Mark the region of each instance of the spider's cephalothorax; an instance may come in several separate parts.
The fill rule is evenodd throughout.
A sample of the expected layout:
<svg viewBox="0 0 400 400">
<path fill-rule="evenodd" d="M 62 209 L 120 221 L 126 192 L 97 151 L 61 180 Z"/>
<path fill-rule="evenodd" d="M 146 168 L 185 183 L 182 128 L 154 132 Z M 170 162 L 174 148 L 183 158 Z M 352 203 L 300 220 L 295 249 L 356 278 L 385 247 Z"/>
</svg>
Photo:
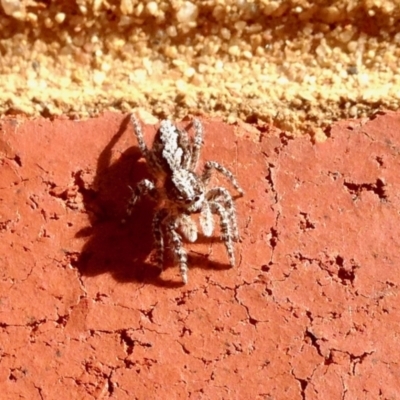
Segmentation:
<svg viewBox="0 0 400 400">
<path fill-rule="evenodd" d="M 159 268 L 163 270 L 164 254 L 165 245 L 170 248 L 176 261 L 179 265 L 183 282 L 187 284 L 187 254 L 182 244 L 182 235 L 189 241 L 194 242 L 197 238 L 197 228 L 190 215 L 194 213 L 200 213 L 200 225 L 205 236 L 211 236 L 214 228 L 213 214 L 217 214 L 220 219 L 220 225 L 221 237 L 227 249 L 230 265 L 234 266 L 235 262 L 233 242 L 239 239 L 235 210 L 232 196 L 227 189 L 221 187 L 207 188 L 211 175 L 212 170 L 216 170 L 228 178 L 239 193 L 243 196 L 243 191 L 230 171 L 216 162 L 212 161 L 206 162 L 202 173 L 198 175 L 195 171 L 203 141 L 203 129 L 201 124 L 197 119 L 193 120 L 195 135 L 192 140 L 185 130 L 180 130 L 168 120 L 162 121 L 156 135 L 152 148 L 148 149 L 144 141 L 143 134 L 140 124 L 132 114 L 131 119 L 138 142 L 138 146 L 146 160 L 151 174 L 156 182 L 145 179 L 138 183 L 129 202 L 128 214 L 131 214 L 132 208 L 142 195 L 148 195 L 158 203 L 158 207 L 154 217 L 152 226 L 156 249 L 156 258 Z"/>
</svg>

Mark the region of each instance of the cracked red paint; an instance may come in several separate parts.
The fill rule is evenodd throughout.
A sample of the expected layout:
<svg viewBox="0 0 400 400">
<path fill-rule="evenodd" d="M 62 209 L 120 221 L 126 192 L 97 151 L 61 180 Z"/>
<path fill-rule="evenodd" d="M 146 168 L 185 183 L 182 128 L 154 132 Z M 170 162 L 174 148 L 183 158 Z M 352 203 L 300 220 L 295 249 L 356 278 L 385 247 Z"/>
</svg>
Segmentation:
<svg viewBox="0 0 400 400">
<path fill-rule="evenodd" d="M 159 276 L 151 261 L 152 244 L 151 231 L 152 203 L 140 202 L 132 217 L 124 223 L 126 203 L 130 195 L 129 186 L 146 176 L 146 167 L 140 158 L 127 117 L 110 113 L 88 121 L 3 119 L 0 123 L 0 384 L 2 398 L 54 399 L 64 392 L 77 399 L 146 399 L 150 398 L 243 399 L 400 398 L 398 340 L 400 332 L 399 292 L 400 190 L 400 114 L 387 113 L 370 120 L 342 122 L 332 127 L 328 141 L 314 145 L 306 138 L 294 139 L 271 128 L 261 133 L 245 123 L 233 128 L 218 121 L 206 120 L 203 159 L 216 159 L 233 170 L 247 194 L 236 202 L 242 239 L 237 248 L 238 267 L 229 269 L 223 244 L 216 237 L 185 246 L 190 250 L 189 284 L 182 287 L 178 269 L 171 266 Z M 154 127 L 145 127 L 147 141 L 155 133 Z"/>
</svg>

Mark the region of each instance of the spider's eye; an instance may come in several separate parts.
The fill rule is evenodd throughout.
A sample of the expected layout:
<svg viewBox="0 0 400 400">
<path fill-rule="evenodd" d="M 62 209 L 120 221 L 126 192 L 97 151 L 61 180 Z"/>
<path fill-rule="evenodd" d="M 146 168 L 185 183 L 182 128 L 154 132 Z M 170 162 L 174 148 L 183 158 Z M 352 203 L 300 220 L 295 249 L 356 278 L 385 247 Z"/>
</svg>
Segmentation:
<svg viewBox="0 0 400 400">
<path fill-rule="evenodd" d="M 194 201 L 196 202 L 200 200 L 200 196 L 196 195 L 198 196 L 195 196 Z"/>
<path fill-rule="evenodd" d="M 186 199 L 185 202 L 185 204 L 190 204 L 192 201 L 190 199 Z"/>
</svg>

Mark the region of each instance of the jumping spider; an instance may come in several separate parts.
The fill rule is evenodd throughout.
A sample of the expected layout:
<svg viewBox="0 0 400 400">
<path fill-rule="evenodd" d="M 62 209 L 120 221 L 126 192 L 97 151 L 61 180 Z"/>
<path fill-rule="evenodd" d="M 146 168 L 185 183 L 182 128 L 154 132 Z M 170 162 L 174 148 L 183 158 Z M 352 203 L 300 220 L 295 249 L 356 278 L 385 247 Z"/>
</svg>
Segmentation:
<svg viewBox="0 0 400 400">
<path fill-rule="evenodd" d="M 234 267 L 235 261 L 233 241 L 237 241 L 239 237 L 233 198 L 227 189 L 223 187 L 206 188 L 211 176 L 212 169 L 218 171 L 228 179 L 239 193 L 243 196 L 243 191 L 239 186 L 234 176 L 228 169 L 213 161 L 206 161 L 202 174 L 198 175 L 195 171 L 203 143 L 203 127 L 199 120 L 194 119 L 193 124 L 195 131 L 195 137 L 191 139 L 186 131 L 178 128 L 169 120 L 163 120 L 156 134 L 152 148 L 148 149 L 144 141 L 142 129 L 136 118 L 132 115 L 131 120 L 138 142 L 139 148 L 147 163 L 149 171 L 156 182 L 145 179 L 139 182 L 133 192 L 126 212 L 130 215 L 135 204 L 142 196 L 147 195 L 157 202 L 158 206 L 153 220 L 152 227 L 155 243 L 155 256 L 158 267 L 163 270 L 165 244 L 169 246 L 179 267 L 183 282 L 187 284 L 187 254 L 182 244 L 182 235 L 191 242 L 195 242 L 197 238 L 197 228 L 190 215 L 196 213 L 200 214 L 199 221 L 204 235 L 208 237 L 212 235 L 214 228 L 213 214 L 217 214 L 220 218 L 220 226 L 221 236 L 228 253 L 230 265 Z"/>
</svg>

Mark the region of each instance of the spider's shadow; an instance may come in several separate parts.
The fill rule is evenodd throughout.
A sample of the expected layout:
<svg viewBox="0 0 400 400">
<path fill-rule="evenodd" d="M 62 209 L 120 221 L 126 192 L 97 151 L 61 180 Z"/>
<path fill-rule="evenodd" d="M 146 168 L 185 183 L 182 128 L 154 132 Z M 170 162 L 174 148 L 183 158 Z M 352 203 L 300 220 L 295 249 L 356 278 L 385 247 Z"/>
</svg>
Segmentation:
<svg viewBox="0 0 400 400">
<path fill-rule="evenodd" d="M 90 225 L 77 233 L 76 237 L 86 237 L 87 240 L 77 260 L 76 265 L 82 275 L 89 276 L 95 276 L 104 273 L 111 273 L 114 278 L 121 282 L 145 282 L 164 287 L 175 287 L 183 285 L 178 277 L 176 281 L 163 280 L 160 270 L 150 261 L 150 255 L 153 248 L 153 238 L 151 228 L 155 204 L 150 200 L 145 198 L 135 205 L 132 214 L 128 219 L 126 213 L 127 203 L 131 195 L 129 186 L 133 187 L 141 180 L 149 177 L 145 162 L 139 161 L 142 156 L 137 146 L 132 147 L 122 153 L 118 160 L 111 164 L 113 148 L 124 133 L 130 123 L 129 114 L 123 121 L 118 131 L 101 153 L 98 160 L 94 179 L 89 190 L 83 182 L 77 181 L 83 197 L 85 207 L 90 219 Z M 211 262 L 204 256 L 189 254 L 189 265 L 202 268 L 225 269 L 228 265 Z M 173 262 L 167 256 L 166 267 L 172 266 Z M 199 241 L 208 242 L 213 239 L 200 237 Z"/>
</svg>

